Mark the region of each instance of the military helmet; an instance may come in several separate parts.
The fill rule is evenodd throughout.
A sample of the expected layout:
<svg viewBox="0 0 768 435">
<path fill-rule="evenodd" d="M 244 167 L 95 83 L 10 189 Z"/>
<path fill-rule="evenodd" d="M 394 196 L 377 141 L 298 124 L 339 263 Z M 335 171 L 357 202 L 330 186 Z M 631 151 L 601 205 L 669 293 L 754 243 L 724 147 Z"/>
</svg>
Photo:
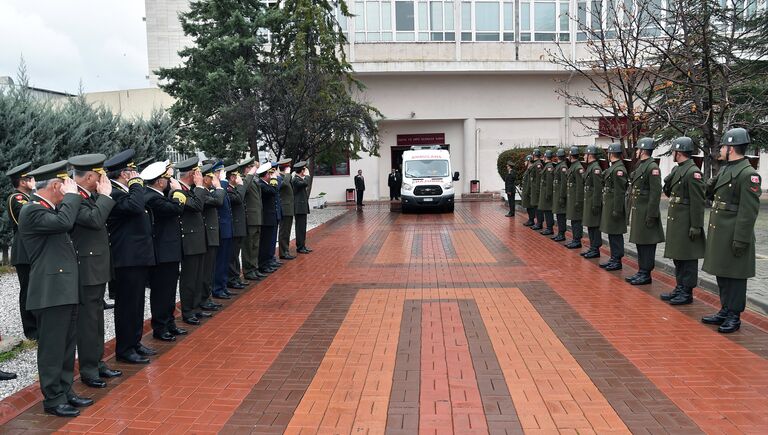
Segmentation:
<svg viewBox="0 0 768 435">
<path fill-rule="evenodd" d="M 577 156 L 580 154 L 580 150 L 579 147 L 575 146 L 572 146 L 569 153 L 570 155 Z"/>
<path fill-rule="evenodd" d="M 533 160 L 532 154 L 531 156 L 530 154 L 525 156 L 525 161 L 529 162 Z"/>
<path fill-rule="evenodd" d="M 636 149 L 647 150 L 653 150 L 655 147 L 655 142 L 653 138 L 648 137 L 644 137 L 644 138 L 639 139 L 635 146 Z"/>
<path fill-rule="evenodd" d="M 541 157 L 541 151 L 537 148 L 533 150 L 533 157 L 535 157 L 536 158 Z"/>
<path fill-rule="evenodd" d="M 547 150 L 545 153 L 545 158 L 547 159 L 551 159 L 553 155 L 553 154 L 552 150 Z"/>
<path fill-rule="evenodd" d="M 622 147 L 620 143 L 610 143 L 608 147 L 606 151 L 606 152 L 610 154 L 612 153 L 616 154 L 620 154 L 624 151 L 622 151 Z"/>
<path fill-rule="evenodd" d="M 593 145 L 591 145 L 586 148 L 585 155 L 596 155 L 598 154 L 598 150 L 597 146 Z"/>
<path fill-rule="evenodd" d="M 742 128 L 734 128 L 727 131 L 722 137 L 720 143 L 722 145 L 736 146 L 739 145 L 748 145 L 751 141 L 748 133 L 746 129 Z"/>
<path fill-rule="evenodd" d="M 557 150 L 556 155 L 558 157 L 565 157 L 566 155 L 565 150 L 562 148 L 561 148 Z"/>
<path fill-rule="evenodd" d="M 693 152 L 695 148 L 694 142 L 690 137 L 682 136 L 674 139 L 672 149 L 673 151 L 688 152 Z"/>
</svg>

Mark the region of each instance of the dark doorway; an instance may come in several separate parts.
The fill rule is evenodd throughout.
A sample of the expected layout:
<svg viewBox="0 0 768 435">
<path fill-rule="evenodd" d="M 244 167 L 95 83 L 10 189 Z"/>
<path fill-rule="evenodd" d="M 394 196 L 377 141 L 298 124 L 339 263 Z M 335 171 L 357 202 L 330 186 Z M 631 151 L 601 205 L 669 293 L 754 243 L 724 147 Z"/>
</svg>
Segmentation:
<svg viewBox="0 0 768 435">
<path fill-rule="evenodd" d="M 391 169 L 397 169 L 402 172 L 403 152 L 411 149 L 411 146 L 403 146 L 393 145 L 391 148 Z M 441 149 L 449 150 L 450 146 L 449 144 L 440 145 Z"/>
</svg>

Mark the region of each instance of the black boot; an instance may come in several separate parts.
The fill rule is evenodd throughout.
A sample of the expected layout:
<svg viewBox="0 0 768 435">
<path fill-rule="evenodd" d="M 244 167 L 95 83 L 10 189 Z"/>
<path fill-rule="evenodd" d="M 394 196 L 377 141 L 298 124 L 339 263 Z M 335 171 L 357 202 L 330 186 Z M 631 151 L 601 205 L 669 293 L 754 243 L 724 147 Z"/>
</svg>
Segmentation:
<svg viewBox="0 0 768 435">
<path fill-rule="evenodd" d="M 541 230 L 542 228 L 542 226 L 538 224 L 534 224 L 534 225 L 530 227 L 531 229 L 536 230 Z"/>
<path fill-rule="evenodd" d="M 539 233 L 542 235 L 552 235 L 554 233 L 552 229 L 548 228 L 545 228 L 544 230 Z"/>
<path fill-rule="evenodd" d="M 600 254 L 599 249 L 591 248 L 589 250 L 585 252 L 582 256 L 586 259 L 599 258 Z"/>
<path fill-rule="evenodd" d="M 530 220 L 526 221 L 523 225 L 527 227 L 530 227 L 534 225 L 535 224 L 533 220 Z"/>
<path fill-rule="evenodd" d="M 683 291 L 683 287 L 679 285 L 677 285 L 671 292 L 665 293 L 661 293 L 660 295 L 660 299 L 664 301 L 669 301 L 673 299 L 682 291 Z"/>
<path fill-rule="evenodd" d="M 607 271 L 614 271 L 621 270 L 623 266 L 621 260 L 619 259 L 614 259 L 611 263 L 606 266 L 605 269 Z M 633 284 L 637 281 L 633 281 L 632 284 Z M 647 278 L 650 279 L 650 276 Z"/>
<path fill-rule="evenodd" d="M 555 237 L 551 239 L 557 242 L 561 242 L 566 240 L 566 238 L 563 234 L 559 234 Z"/>
<path fill-rule="evenodd" d="M 651 284 L 652 280 L 650 272 L 647 272 L 643 271 L 639 273 L 638 272 L 638 276 L 635 279 L 630 282 L 631 285 L 644 285 Z"/>
<path fill-rule="evenodd" d="M 641 273 L 641 271 L 639 269 L 636 273 L 630 276 L 624 278 L 624 279 L 626 282 L 630 282 L 636 279 Z"/>
<path fill-rule="evenodd" d="M 607 267 L 615 262 L 615 260 L 613 257 L 609 257 L 609 258 L 606 262 L 602 263 L 599 263 L 599 267 L 603 268 L 607 268 Z"/>
<path fill-rule="evenodd" d="M 718 332 L 723 333 L 732 333 L 737 331 L 740 327 L 740 313 L 731 311 L 729 311 L 725 320 L 718 328 Z"/>
<path fill-rule="evenodd" d="M 693 303 L 693 298 L 692 294 L 693 288 L 684 288 L 673 298 L 669 301 L 670 305 L 684 305 Z"/>
<path fill-rule="evenodd" d="M 725 322 L 728 312 L 728 310 L 724 307 L 716 313 L 712 315 L 702 317 L 701 319 L 702 323 L 709 324 L 717 325 L 721 325 Z"/>
<path fill-rule="evenodd" d="M 569 249 L 577 249 L 582 247 L 580 241 L 572 240 L 571 242 L 564 246 Z"/>
</svg>

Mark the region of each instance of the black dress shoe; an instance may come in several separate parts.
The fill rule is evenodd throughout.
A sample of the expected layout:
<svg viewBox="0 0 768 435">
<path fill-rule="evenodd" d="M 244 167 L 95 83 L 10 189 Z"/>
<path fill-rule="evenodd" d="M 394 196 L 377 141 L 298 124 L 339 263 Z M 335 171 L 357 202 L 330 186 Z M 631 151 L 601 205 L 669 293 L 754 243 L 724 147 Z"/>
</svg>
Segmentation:
<svg viewBox="0 0 768 435">
<path fill-rule="evenodd" d="M 683 290 L 682 286 L 677 286 L 670 292 L 666 292 L 659 295 L 661 300 L 665 301 L 669 301 L 676 297 L 679 293 L 683 291 Z"/>
<path fill-rule="evenodd" d="M 614 271 L 621 270 L 623 266 L 621 262 L 620 261 L 616 261 L 607 265 L 605 268 L 606 271 Z M 650 279 L 650 278 L 651 277 L 647 278 Z"/>
<path fill-rule="evenodd" d="M 587 259 L 599 258 L 600 257 L 600 253 L 599 250 L 590 250 L 585 253 L 584 253 L 583 257 Z"/>
<path fill-rule="evenodd" d="M 539 234 L 544 235 L 551 235 L 555 233 L 550 229 L 547 228 L 540 232 L 542 233 Z"/>
<path fill-rule="evenodd" d="M 200 324 L 200 320 L 196 317 L 195 316 L 191 317 L 186 317 L 182 319 L 184 323 L 186 323 L 192 325 L 198 325 Z"/>
<path fill-rule="evenodd" d="M 240 292 L 236 292 L 225 289 L 223 294 L 224 294 L 231 297 L 235 296 L 240 294 Z"/>
<path fill-rule="evenodd" d="M 124 355 L 116 355 L 116 361 L 132 364 L 147 364 L 151 361 L 147 358 L 142 356 L 135 352 Z"/>
<path fill-rule="evenodd" d="M 722 325 L 725 321 L 727 317 L 728 312 L 725 308 L 721 308 L 721 310 L 713 315 L 705 316 L 701 318 L 702 323 L 709 324 L 718 325 Z"/>
<path fill-rule="evenodd" d="M 169 332 L 174 335 L 178 336 L 179 335 L 187 335 L 188 333 L 188 331 L 184 329 L 180 328 L 177 327 L 177 326 L 173 326 L 168 328 Z"/>
<path fill-rule="evenodd" d="M 560 234 L 559 233 L 556 237 L 552 238 L 552 240 L 557 242 L 561 242 L 566 240 L 566 237 Z"/>
<path fill-rule="evenodd" d="M 263 274 L 260 274 L 253 273 L 245 275 L 245 279 L 249 280 L 250 281 L 259 281 L 264 277 Z"/>
<path fill-rule="evenodd" d="M 297 257 L 292 255 L 288 254 L 290 255 L 282 256 L 278 257 L 283 260 L 292 260 L 296 258 Z"/>
<path fill-rule="evenodd" d="M 87 386 L 93 388 L 104 388 L 108 385 L 107 384 L 106 382 L 100 379 L 96 378 L 97 379 L 91 378 L 85 378 L 81 377 L 81 382 Z"/>
<path fill-rule="evenodd" d="M 640 274 L 640 272 L 639 271 L 634 274 L 630 276 L 624 278 L 624 279 L 626 282 L 630 282 L 636 279 Z"/>
<path fill-rule="evenodd" d="M 238 289 L 243 289 L 247 286 L 244 284 L 232 282 L 227 284 L 227 288 Z"/>
<path fill-rule="evenodd" d="M 269 268 L 260 268 L 259 271 L 261 273 L 267 275 L 275 272 L 275 269 Z"/>
<path fill-rule="evenodd" d="M 0 370 L 0 381 L 12 380 L 17 378 L 17 376 L 15 373 L 7 372 Z"/>
<path fill-rule="evenodd" d="M 513 217 L 514 215 L 515 214 L 508 213 L 504 215 L 506 216 L 504 217 Z"/>
<path fill-rule="evenodd" d="M 207 303 L 200 304 L 199 307 L 200 309 L 208 311 L 218 311 L 219 307 L 213 303 L 211 302 L 205 302 Z"/>
<path fill-rule="evenodd" d="M 611 257 L 607 262 L 601 263 L 599 263 L 599 267 L 604 269 L 611 264 L 615 262 L 614 261 Z"/>
<path fill-rule="evenodd" d="M 567 249 L 580 249 L 582 246 L 581 242 L 573 241 L 565 245 Z"/>
<path fill-rule="evenodd" d="M 693 288 L 683 288 L 675 297 L 669 300 L 669 305 L 685 305 L 693 303 Z"/>
<path fill-rule="evenodd" d="M 228 300 L 232 297 L 228 295 L 223 293 L 218 294 L 214 293 L 213 295 L 212 293 L 212 297 L 216 299 Z"/>
<path fill-rule="evenodd" d="M 104 368 L 99 369 L 99 377 L 104 378 L 113 378 L 122 376 L 122 371 L 118 370 L 111 369 L 111 368 L 106 367 Z"/>
<path fill-rule="evenodd" d="M 70 394 L 67 398 L 69 405 L 80 408 L 81 407 L 87 407 L 93 405 L 94 401 L 90 398 L 86 398 L 78 396 L 74 394 Z"/>
<path fill-rule="evenodd" d="M 68 404 L 61 404 L 54 407 L 44 408 L 44 412 L 58 417 L 75 417 L 80 415 L 80 411 L 74 407 Z"/>
<path fill-rule="evenodd" d="M 737 331 L 740 327 L 740 313 L 733 312 L 729 311 L 727 316 L 725 320 L 718 328 L 718 333 L 732 333 Z"/>
<path fill-rule="evenodd" d="M 223 308 L 223 304 L 218 303 L 213 301 L 209 301 L 210 304 L 219 309 Z"/>
<path fill-rule="evenodd" d="M 652 278 L 649 272 L 648 274 L 642 274 L 637 276 L 634 280 L 630 281 L 631 286 L 632 285 L 644 285 L 651 284 L 652 282 Z"/>
<path fill-rule="evenodd" d="M 197 312 L 195 316 L 199 319 L 200 318 L 209 318 L 213 317 L 213 314 L 210 312 L 206 311 Z"/>
<path fill-rule="evenodd" d="M 135 350 L 138 354 L 142 356 L 152 356 L 157 355 L 157 351 L 153 349 L 147 347 L 140 343 L 136 346 Z"/>
<path fill-rule="evenodd" d="M 537 230 L 537 231 L 542 229 L 542 226 L 538 225 L 539 224 L 534 224 L 534 225 L 530 227 L 533 230 Z"/>
<path fill-rule="evenodd" d="M 103 303 L 103 309 L 106 310 L 112 309 L 114 308 L 114 304 L 112 303 L 107 303 L 105 300 Z"/>
<path fill-rule="evenodd" d="M 525 225 L 523 226 L 530 227 L 534 225 L 534 222 L 530 220 L 529 220 L 522 224 Z"/>
<path fill-rule="evenodd" d="M 271 263 L 272 263 L 273 266 L 281 267 L 284 263 L 280 261 L 276 260 L 273 259 Z"/>
<path fill-rule="evenodd" d="M 154 338 L 161 341 L 171 342 L 176 340 L 176 337 L 169 332 L 162 332 L 164 333 L 156 334 L 158 333 L 153 333 L 153 338 Z"/>
<path fill-rule="evenodd" d="M 305 248 L 300 248 L 302 249 L 297 249 L 297 253 L 302 254 L 309 254 L 311 252 L 310 250 Z"/>
</svg>

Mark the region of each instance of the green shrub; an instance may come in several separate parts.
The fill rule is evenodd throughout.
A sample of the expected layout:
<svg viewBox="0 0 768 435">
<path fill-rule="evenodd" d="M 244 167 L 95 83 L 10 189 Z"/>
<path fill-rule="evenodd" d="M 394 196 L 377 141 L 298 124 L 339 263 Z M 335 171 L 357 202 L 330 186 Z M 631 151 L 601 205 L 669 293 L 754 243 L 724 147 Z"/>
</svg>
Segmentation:
<svg viewBox="0 0 768 435">
<path fill-rule="evenodd" d="M 505 179 L 508 172 L 507 171 L 506 166 L 508 161 L 512 161 L 516 182 L 519 184 L 521 180 L 523 172 L 525 171 L 525 157 L 530 154 L 531 154 L 534 148 L 514 148 L 503 151 L 497 159 L 497 167 L 500 178 Z"/>
</svg>

